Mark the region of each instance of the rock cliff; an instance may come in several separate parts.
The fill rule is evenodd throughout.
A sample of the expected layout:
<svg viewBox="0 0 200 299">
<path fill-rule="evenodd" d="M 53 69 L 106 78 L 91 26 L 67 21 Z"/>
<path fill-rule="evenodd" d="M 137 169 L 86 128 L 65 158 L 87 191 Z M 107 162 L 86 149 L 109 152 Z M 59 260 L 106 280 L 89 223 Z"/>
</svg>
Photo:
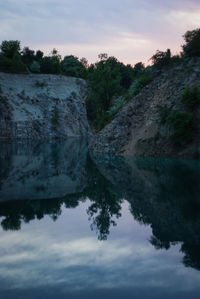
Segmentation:
<svg viewBox="0 0 200 299">
<path fill-rule="evenodd" d="M 184 111 L 185 108 L 180 99 L 181 95 L 186 87 L 197 86 L 200 88 L 200 59 L 194 60 L 186 60 L 181 65 L 168 68 L 163 71 L 130 102 L 117 114 L 113 121 L 106 126 L 103 130 L 91 138 L 89 148 L 93 151 L 99 153 L 104 153 L 122 155 L 147 156 L 176 157 L 200 158 L 200 108 L 198 107 L 194 110 L 195 118 L 195 129 L 192 141 L 181 146 L 175 146 L 172 142 L 170 138 L 171 131 L 170 127 L 166 124 L 161 123 L 158 111 L 159 107 L 166 105 L 171 110 L 175 110 Z"/>
<path fill-rule="evenodd" d="M 89 127 L 86 114 L 85 100 L 86 100 L 88 91 L 86 82 L 84 80 L 58 75 L 30 74 L 23 75 L 15 74 L 0 73 L 0 138 L 43 138 L 77 136 L 87 136 L 89 132 Z"/>
</svg>

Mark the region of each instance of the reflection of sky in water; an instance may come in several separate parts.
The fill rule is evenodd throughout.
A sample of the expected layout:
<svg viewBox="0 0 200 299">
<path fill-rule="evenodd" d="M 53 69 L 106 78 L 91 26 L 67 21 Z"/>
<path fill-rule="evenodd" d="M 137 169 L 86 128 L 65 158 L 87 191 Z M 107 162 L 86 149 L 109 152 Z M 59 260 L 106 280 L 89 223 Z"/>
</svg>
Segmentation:
<svg viewBox="0 0 200 299">
<path fill-rule="evenodd" d="M 129 205 L 126 201 L 122 205 L 122 216 L 117 222 L 117 226 L 111 228 L 109 237 L 107 241 L 98 241 L 94 231 L 90 230 L 86 210 L 89 204 L 88 200 L 74 209 L 67 209 L 63 208 L 63 212 L 55 223 L 47 215 L 41 221 L 35 220 L 27 224 L 23 224 L 20 231 L 1 231 L 0 256 L 0 291 L 4 298 L 43 298 L 55 298 L 56 294 L 60 297 L 70 294 L 70 298 L 100 298 L 101 296 L 109 298 L 120 298 L 124 296 L 128 298 L 159 298 L 195 298 L 200 292 L 200 275 L 195 269 L 187 268 L 181 263 L 182 255 L 179 251 L 180 245 L 173 246 L 168 250 L 156 250 L 149 242 L 151 235 L 151 227 L 138 224 L 129 211 Z"/>
<path fill-rule="evenodd" d="M 184 161 L 165 159 L 139 159 L 92 155 L 87 153 L 87 146 L 84 140 L 70 139 L 64 142 L 58 141 L 49 143 L 37 144 L 23 142 L 8 144 L 1 143 L 0 154 L 0 264 L 0 299 L 21 298 L 70 298 L 74 299 L 97 298 L 107 298 L 111 299 L 126 298 L 200 298 L 200 272 L 194 269 L 200 269 L 200 240 L 199 236 L 200 220 L 199 182 L 200 168 L 196 161 Z"/>
</svg>

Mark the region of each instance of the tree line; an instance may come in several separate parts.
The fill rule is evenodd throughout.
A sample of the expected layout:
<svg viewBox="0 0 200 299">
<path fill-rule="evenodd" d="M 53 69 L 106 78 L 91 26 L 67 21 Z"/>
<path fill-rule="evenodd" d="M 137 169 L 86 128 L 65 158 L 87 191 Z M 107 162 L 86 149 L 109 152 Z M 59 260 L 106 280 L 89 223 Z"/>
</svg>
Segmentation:
<svg viewBox="0 0 200 299">
<path fill-rule="evenodd" d="M 188 31 L 183 35 L 185 43 L 182 47 L 182 52 L 178 55 L 172 56 L 170 49 L 163 51 L 158 51 L 150 58 L 151 66 L 145 67 L 142 62 L 138 62 L 133 66 L 129 64 L 126 65 L 113 56 L 109 56 L 104 53 L 99 55 L 96 63 L 89 64 L 86 58 L 79 58 L 73 55 L 66 56 L 62 59 L 57 50 L 53 49 L 51 53 L 47 56 L 40 50 L 35 51 L 25 47 L 21 50 L 20 41 L 15 40 L 7 41 L 3 41 L 0 46 L 0 71 L 12 73 L 28 73 L 59 74 L 81 78 L 87 80 L 91 92 L 87 104 L 87 108 L 88 118 L 91 124 L 95 129 L 100 130 L 110 121 L 123 105 L 127 103 L 134 96 L 139 93 L 144 86 L 150 83 L 154 76 L 156 76 L 162 68 L 181 62 L 186 57 L 200 57 L 200 28 L 191 31 Z"/>
</svg>

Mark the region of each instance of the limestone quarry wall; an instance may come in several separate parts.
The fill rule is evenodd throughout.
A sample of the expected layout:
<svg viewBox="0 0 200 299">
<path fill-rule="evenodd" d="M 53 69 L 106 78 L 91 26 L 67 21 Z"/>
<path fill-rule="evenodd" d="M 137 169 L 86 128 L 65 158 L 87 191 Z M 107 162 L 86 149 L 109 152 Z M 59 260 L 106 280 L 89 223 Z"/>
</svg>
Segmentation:
<svg viewBox="0 0 200 299">
<path fill-rule="evenodd" d="M 75 78 L 58 75 L 32 74 L 14 74 L 0 73 L 0 138 L 42 138 L 87 136 L 90 130 L 87 119 L 86 110 L 86 100 L 88 92 L 87 84 L 84 80 Z"/>
</svg>

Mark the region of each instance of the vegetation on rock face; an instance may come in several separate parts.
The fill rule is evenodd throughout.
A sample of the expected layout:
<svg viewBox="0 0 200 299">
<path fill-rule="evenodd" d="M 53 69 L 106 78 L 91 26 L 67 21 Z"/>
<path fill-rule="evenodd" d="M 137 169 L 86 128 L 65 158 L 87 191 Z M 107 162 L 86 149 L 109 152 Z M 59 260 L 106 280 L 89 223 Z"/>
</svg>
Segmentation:
<svg viewBox="0 0 200 299">
<path fill-rule="evenodd" d="M 176 110 L 172 110 L 169 114 L 167 118 L 167 122 L 169 126 L 173 129 L 171 136 L 172 141 L 176 144 L 179 145 L 192 140 L 194 128 L 194 117 L 193 113 L 189 112 L 183 112 Z"/>
<path fill-rule="evenodd" d="M 180 145 L 188 142 L 193 139 L 194 132 L 196 128 L 195 123 L 195 115 L 192 111 L 200 102 L 200 92 L 197 86 L 192 86 L 191 88 L 187 87 L 182 94 L 180 98 L 185 105 L 185 111 L 183 112 L 176 109 L 170 110 L 168 106 L 165 105 L 158 107 L 158 112 L 160 119 L 161 124 L 167 124 L 172 130 L 171 139 L 175 145 Z"/>
<path fill-rule="evenodd" d="M 192 86 L 191 88 L 189 87 L 185 89 L 181 97 L 181 99 L 188 107 L 193 109 L 194 108 L 199 104 L 200 104 L 200 91 L 198 87 L 196 86 Z"/>
<path fill-rule="evenodd" d="M 137 95 L 142 89 L 144 87 L 149 84 L 152 80 L 153 78 L 151 73 L 150 72 L 146 73 L 143 70 L 143 74 L 138 77 L 134 82 L 131 87 L 129 93 L 131 98 L 132 97 L 133 97 Z"/>
<path fill-rule="evenodd" d="M 169 116 L 169 111 L 170 111 L 167 105 L 166 104 L 162 106 L 159 106 L 158 108 L 158 112 L 161 124 L 165 124 L 167 122 L 168 114 Z"/>
</svg>

